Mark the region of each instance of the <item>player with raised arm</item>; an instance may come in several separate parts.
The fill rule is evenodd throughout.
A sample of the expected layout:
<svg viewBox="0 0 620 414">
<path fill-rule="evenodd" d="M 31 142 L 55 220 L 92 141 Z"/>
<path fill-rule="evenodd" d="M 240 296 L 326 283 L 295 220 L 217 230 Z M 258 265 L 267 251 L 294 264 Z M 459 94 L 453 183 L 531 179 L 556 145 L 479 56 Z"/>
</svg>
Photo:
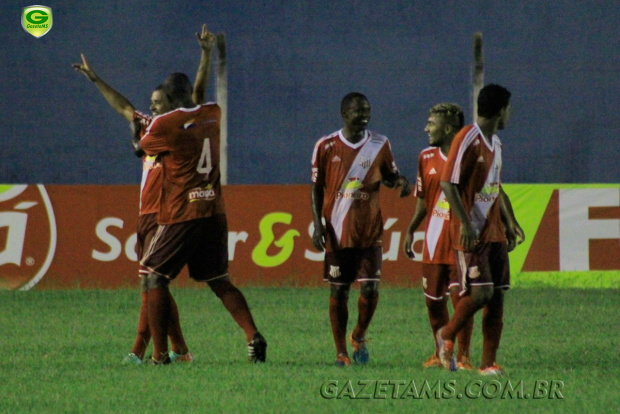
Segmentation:
<svg viewBox="0 0 620 414">
<path fill-rule="evenodd" d="M 504 291 L 510 287 L 510 276 L 508 254 L 523 237 L 523 232 L 511 213 L 512 209 L 501 185 L 502 147 L 496 132 L 505 128 L 510 116 L 510 92 L 502 86 L 491 84 L 482 88 L 478 97 L 478 117 L 476 123 L 462 129 L 455 137 L 441 178 L 441 186 L 453 212 L 450 225 L 452 242 L 457 254 L 461 298 L 450 321 L 438 331 L 436 337 L 441 361 L 445 368 L 456 369 L 453 353 L 455 337 L 479 309 L 483 309 L 482 327 L 483 337 L 483 347 L 480 373 L 484 375 L 502 375 L 503 371 L 496 359 L 503 327 Z"/>
<path fill-rule="evenodd" d="M 401 188 L 400 197 L 408 196 L 411 190 L 407 179 L 399 173 L 387 137 L 366 129 L 370 119 L 370 105 L 365 95 L 354 92 L 343 97 L 341 104 L 341 113 L 344 123 L 343 128 L 318 140 L 315 146 L 312 158 L 312 190 L 311 195 L 314 223 L 313 244 L 319 251 L 325 251 L 324 280 L 330 283 L 329 315 L 337 354 L 336 366 L 348 366 L 351 362 L 347 352 L 346 335 L 348 316 L 348 298 L 351 284 L 355 281 L 361 282 L 358 303 L 358 321 L 349 337 L 353 350 L 353 360 L 360 364 L 366 364 L 370 358 L 365 336 L 379 300 L 378 285 L 381 277 L 383 221 L 379 205 L 379 190 L 382 182 L 392 188 Z"/>
<path fill-rule="evenodd" d="M 163 90 L 171 99 L 174 110 L 155 118 L 138 146 L 150 156 L 160 155 L 163 172 L 157 232 L 141 263 L 150 272 L 146 277 L 148 292 L 148 318 L 154 346 L 152 362 L 157 365 L 170 363 L 166 336 L 170 318 L 172 296 L 168 286 L 187 263 L 190 275 L 194 280 L 207 283 L 245 333 L 248 346 L 248 359 L 253 362 L 265 362 L 267 342 L 257 329 L 244 296 L 231 282 L 228 273 L 228 231 L 220 178 L 220 108 L 215 102 L 196 106 L 192 100 L 191 84 L 186 74 L 174 73 L 163 82 Z"/>
<path fill-rule="evenodd" d="M 133 129 L 134 141 L 139 140 L 154 117 L 173 110 L 171 103 L 160 85 L 152 94 L 150 107 L 153 117 L 139 111 L 121 94 L 101 79 L 89 64 L 84 55 L 82 55 L 82 63 L 72 65 L 77 70 L 84 74 L 96 86 L 107 101 L 115 110 L 131 123 Z M 158 157 L 137 153 L 143 159 L 143 168 L 137 236 L 137 251 L 138 261 L 142 258 L 145 249 L 150 243 L 157 228 L 157 213 L 159 209 L 161 182 L 161 165 Z M 123 363 L 128 364 L 141 364 L 147 347 L 151 337 L 148 321 L 147 306 L 148 301 L 145 277 L 149 272 L 141 265 L 138 271 L 142 281 L 141 305 L 136 339 L 130 353 L 124 358 Z M 205 93 L 209 77 L 211 56 L 215 41 L 214 35 L 208 31 L 204 24 L 201 33 L 196 33 L 201 50 L 201 57 L 193 91 L 193 98 L 195 103 L 200 104 L 205 102 Z M 168 334 L 170 338 L 171 346 L 170 357 L 172 361 L 181 362 L 191 362 L 194 358 L 189 351 L 182 333 L 176 302 L 172 299 Z"/>
<path fill-rule="evenodd" d="M 418 174 L 414 194 L 418 199 L 415 211 L 407 230 L 404 245 L 405 254 L 414 260 L 413 243 L 413 234 L 426 217 L 425 238 L 422 259 L 423 288 L 434 344 L 436 331 L 448 323 L 449 315 L 446 298 L 450 295 L 454 308 L 460 297 L 458 293 L 458 276 L 449 232 L 450 214 L 450 207 L 440 185 L 440 179 L 454 136 L 464 125 L 464 115 L 460 106 L 450 103 L 440 103 L 430 109 L 425 131 L 428 135 L 430 147 L 423 150 L 418 157 Z M 469 348 L 473 325 L 473 317 L 458 335 L 458 346 L 457 364 L 459 369 L 473 369 L 469 356 Z M 439 351 L 435 345 L 435 352 L 422 364 L 425 368 L 442 366 L 439 356 Z"/>
</svg>

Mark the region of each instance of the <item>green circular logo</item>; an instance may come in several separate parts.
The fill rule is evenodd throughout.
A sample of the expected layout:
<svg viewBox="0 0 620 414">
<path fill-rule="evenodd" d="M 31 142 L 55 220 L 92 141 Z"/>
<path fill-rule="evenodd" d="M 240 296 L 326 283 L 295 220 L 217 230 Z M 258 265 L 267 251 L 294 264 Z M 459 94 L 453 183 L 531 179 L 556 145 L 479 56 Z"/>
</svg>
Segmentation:
<svg viewBox="0 0 620 414">
<path fill-rule="evenodd" d="M 33 24 L 41 24 L 46 22 L 49 18 L 49 16 L 45 11 L 41 10 L 34 10 L 27 13 L 25 17 L 27 21 Z"/>
</svg>

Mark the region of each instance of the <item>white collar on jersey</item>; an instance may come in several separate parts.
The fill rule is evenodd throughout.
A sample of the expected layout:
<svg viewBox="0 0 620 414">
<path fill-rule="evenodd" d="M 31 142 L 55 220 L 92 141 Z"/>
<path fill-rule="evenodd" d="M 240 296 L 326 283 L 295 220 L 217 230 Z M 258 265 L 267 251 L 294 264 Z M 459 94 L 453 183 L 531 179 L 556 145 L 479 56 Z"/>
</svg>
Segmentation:
<svg viewBox="0 0 620 414">
<path fill-rule="evenodd" d="M 481 129 L 477 123 L 474 123 L 475 127 L 477 128 L 478 132 L 483 139 L 482 140 L 490 151 L 493 151 L 495 146 L 495 141 L 500 139 L 499 138 L 495 133 L 491 138 L 490 136 L 490 142 L 487 141 L 487 138 L 483 133 Z"/>
<path fill-rule="evenodd" d="M 354 144 L 348 141 L 344 136 L 342 132 L 344 130 L 340 129 L 338 132 L 338 135 L 341 141 L 346 145 L 354 149 L 360 148 L 360 147 L 364 145 L 369 138 L 370 134 L 368 130 L 364 130 L 364 138 L 362 139 L 358 142 Z"/>
</svg>

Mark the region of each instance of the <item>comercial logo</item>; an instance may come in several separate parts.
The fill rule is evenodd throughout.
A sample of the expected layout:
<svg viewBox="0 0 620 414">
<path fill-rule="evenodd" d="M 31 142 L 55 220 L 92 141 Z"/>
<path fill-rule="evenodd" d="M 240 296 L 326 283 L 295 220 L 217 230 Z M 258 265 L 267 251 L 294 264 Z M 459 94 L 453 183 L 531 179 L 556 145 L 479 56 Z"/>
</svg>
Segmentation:
<svg viewBox="0 0 620 414">
<path fill-rule="evenodd" d="M 57 234 L 55 218 L 49 197 L 43 185 L 32 186 L 24 185 L 0 185 L 0 248 L 4 246 L 0 254 L 0 289 L 11 289 L 28 290 L 38 283 L 45 275 L 51 264 L 56 248 Z"/>
<path fill-rule="evenodd" d="M 50 31 L 53 25 L 52 11 L 50 7 L 39 5 L 31 5 L 33 6 L 24 7 L 23 10 L 21 20 L 22 26 L 26 32 L 37 38 L 42 37 Z"/>
<path fill-rule="evenodd" d="M 212 185 L 208 185 L 203 188 L 195 188 L 191 190 L 188 194 L 189 202 L 202 201 L 209 201 L 215 199 L 216 195 L 215 191 L 212 187 Z"/>
<path fill-rule="evenodd" d="M 364 186 L 360 180 L 356 177 L 351 177 L 348 182 L 344 183 L 343 190 L 337 191 L 337 198 L 348 199 L 365 200 L 369 200 L 369 194 L 365 192 L 360 191 Z"/>
</svg>

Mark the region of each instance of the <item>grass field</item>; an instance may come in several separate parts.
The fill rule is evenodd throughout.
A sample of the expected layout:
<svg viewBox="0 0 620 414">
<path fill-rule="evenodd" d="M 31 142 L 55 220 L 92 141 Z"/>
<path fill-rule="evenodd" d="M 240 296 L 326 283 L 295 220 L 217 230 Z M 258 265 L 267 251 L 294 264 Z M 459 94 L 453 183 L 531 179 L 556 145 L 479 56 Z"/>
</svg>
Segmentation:
<svg viewBox="0 0 620 414">
<path fill-rule="evenodd" d="M 268 362 L 259 366 L 246 363 L 244 336 L 212 293 L 203 289 L 174 289 L 187 341 L 196 363 L 161 367 L 119 365 L 133 342 L 139 297 L 137 290 L 0 292 L 0 341 L 3 357 L 0 361 L 0 413 L 336 413 L 503 413 L 620 413 L 620 355 L 618 351 L 620 302 L 620 291 L 613 289 L 514 289 L 507 293 L 504 335 L 498 358 L 509 375 L 493 380 L 474 373 L 423 370 L 420 365 L 433 350 L 423 298 L 419 289 L 384 289 L 369 333 L 371 360 L 367 366 L 333 367 L 334 353 L 327 313 L 327 289 L 243 288 L 261 330 L 269 341 Z M 472 360 L 480 362 L 480 321 L 477 317 L 472 344 Z M 358 315 L 354 307 L 349 314 L 353 320 Z"/>
</svg>

